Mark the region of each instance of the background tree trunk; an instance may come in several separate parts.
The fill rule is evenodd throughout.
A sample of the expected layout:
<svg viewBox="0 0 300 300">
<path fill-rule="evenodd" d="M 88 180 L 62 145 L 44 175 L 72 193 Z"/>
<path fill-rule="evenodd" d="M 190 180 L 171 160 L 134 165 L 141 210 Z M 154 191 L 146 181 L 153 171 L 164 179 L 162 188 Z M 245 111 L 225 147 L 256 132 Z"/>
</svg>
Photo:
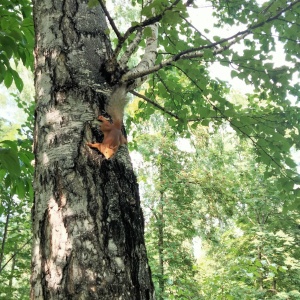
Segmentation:
<svg viewBox="0 0 300 300">
<path fill-rule="evenodd" d="M 4 260 L 5 247 L 8 231 L 9 222 L 10 218 L 11 210 L 11 202 L 9 202 L 9 206 L 7 208 L 6 218 L 5 222 L 3 235 L 2 238 L 0 253 L 0 274 L 2 270 L 3 258 Z M 11 200 L 12 202 L 12 199 Z"/>
<path fill-rule="evenodd" d="M 33 210 L 33 233 L 31 293 L 31 299 L 153 299 L 154 291 L 147 259 L 144 241 L 143 215 L 141 210 L 137 183 L 126 147 L 122 145 L 115 158 L 103 161 L 102 155 L 86 146 L 86 141 L 92 141 L 92 134 L 98 136 L 98 131 L 94 129 L 92 123 L 103 109 L 109 86 L 100 70 L 111 50 L 104 16 L 99 6 L 89 10 L 86 1 L 67 0 L 63 1 L 33 0 L 36 39 L 35 58 L 36 117 L 34 143 L 36 162 L 34 187 L 36 192 Z"/>
<path fill-rule="evenodd" d="M 158 235 L 158 247 L 159 267 L 159 278 L 158 282 L 160 291 L 159 300 L 163 300 L 163 296 L 165 291 L 164 285 L 165 281 L 164 274 L 164 200 L 163 198 L 164 196 L 162 191 L 160 191 L 160 196 L 158 206 L 159 210 L 157 221 L 158 229 L 157 227 Z"/>
</svg>

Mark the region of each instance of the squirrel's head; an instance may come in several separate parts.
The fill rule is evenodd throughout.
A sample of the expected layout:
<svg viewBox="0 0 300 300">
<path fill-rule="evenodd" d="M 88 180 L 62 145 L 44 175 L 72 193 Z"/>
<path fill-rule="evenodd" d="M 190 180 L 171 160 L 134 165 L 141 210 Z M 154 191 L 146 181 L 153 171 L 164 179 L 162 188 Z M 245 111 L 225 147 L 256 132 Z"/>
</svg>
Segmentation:
<svg viewBox="0 0 300 300">
<path fill-rule="evenodd" d="M 112 130 L 116 129 L 120 130 L 122 126 L 121 121 L 117 120 L 112 120 L 112 121 L 108 119 L 101 115 L 101 116 L 98 117 L 98 120 L 101 121 L 100 128 L 101 131 L 104 132 L 108 132 Z"/>
</svg>

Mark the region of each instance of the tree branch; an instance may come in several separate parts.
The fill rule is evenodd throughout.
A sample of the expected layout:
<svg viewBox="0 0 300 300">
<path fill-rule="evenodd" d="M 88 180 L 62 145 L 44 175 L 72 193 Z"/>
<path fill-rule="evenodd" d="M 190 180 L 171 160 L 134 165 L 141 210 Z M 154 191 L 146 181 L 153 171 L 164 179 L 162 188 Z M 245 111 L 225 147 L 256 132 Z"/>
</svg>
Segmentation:
<svg viewBox="0 0 300 300">
<path fill-rule="evenodd" d="M 203 46 L 196 48 L 192 48 L 181 52 L 169 58 L 157 65 L 155 65 L 151 68 L 146 69 L 134 72 L 129 72 L 123 75 L 122 80 L 124 81 L 128 81 L 136 79 L 140 77 L 143 77 L 153 73 L 167 66 L 172 65 L 176 61 L 180 59 L 184 59 L 199 58 L 203 57 L 204 53 L 202 50 L 207 49 L 214 48 L 227 42 L 227 44 L 213 51 L 213 55 L 215 56 L 223 52 L 228 49 L 246 36 L 252 33 L 252 31 L 258 28 L 263 26 L 265 24 L 275 20 L 276 19 L 285 12 L 290 9 L 297 4 L 300 3 L 300 0 L 297 0 L 278 12 L 277 14 L 267 19 L 252 26 L 245 30 L 239 32 L 227 38 L 222 39 L 219 41 Z"/>
<path fill-rule="evenodd" d="M 126 66 L 131 56 L 136 50 L 142 38 L 142 28 L 139 28 L 135 37 L 126 50 L 123 55 L 120 59 L 119 62 L 119 66 L 120 64 L 121 69 L 125 69 Z"/>
<path fill-rule="evenodd" d="M 127 30 L 123 36 L 120 36 L 119 41 L 116 47 L 115 52 L 115 57 L 117 57 L 119 53 L 122 48 L 123 44 L 133 32 L 140 29 L 140 28 L 144 28 L 146 27 L 154 24 L 161 20 L 164 15 L 166 11 L 172 10 L 173 7 L 181 1 L 182 0 L 176 0 L 168 7 L 164 9 L 164 10 L 161 14 L 154 16 L 139 23 L 127 29 Z M 100 1 L 102 0 L 98 0 Z"/>
<path fill-rule="evenodd" d="M 2 271 L 6 266 L 17 254 L 21 252 L 21 251 L 32 239 L 33 238 L 29 238 L 14 254 L 8 259 L 2 267 L 1 266 L 0 273 L 2 272 Z"/>
<path fill-rule="evenodd" d="M 268 19 L 250 27 L 249 29 L 252 30 L 262 26 L 263 25 L 272 21 L 275 21 L 273 20 L 280 18 L 278 17 L 282 15 L 282 14 L 290 9 L 297 4 L 300 3 L 300 0 L 295 0 L 297 1 L 293 2 L 289 5 L 281 10 L 275 15 L 272 17 L 268 18 Z"/>
<path fill-rule="evenodd" d="M 149 98 L 141 94 L 134 91 L 130 91 L 130 93 L 144 100 L 165 113 L 178 120 L 180 120 L 179 116 L 169 111 L 160 105 Z"/>
<path fill-rule="evenodd" d="M 253 144 L 256 149 L 262 151 L 279 169 L 283 169 L 283 166 L 272 157 L 262 146 L 258 145 L 254 138 L 250 135 L 244 131 L 243 131 L 241 125 L 240 127 L 234 124 L 232 120 L 228 117 L 215 105 L 208 100 L 210 99 L 206 99 L 208 102 L 214 109 L 215 110 L 220 113 L 221 117 L 228 121 L 230 125 L 243 135 L 249 139 Z M 186 72 L 181 69 L 182 68 L 177 67 L 201 92 L 203 92 L 202 88 L 198 85 L 196 81 L 191 78 Z"/>
<path fill-rule="evenodd" d="M 130 91 L 130 93 L 142 99 L 148 103 L 159 109 L 159 110 L 172 117 L 179 121 L 190 123 L 193 122 L 200 122 L 205 119 L 200 117 L 199 118 L 191 119 L 185 119 L 181 118 L 177 115 L 176 114 L 169 111 L 165 108 L 151 99 L 141 94 L 134 91 Z M 225 117 L 220 116 L 217 116 L 213 117 L 209 117 L 209 119 L 222 119 Z M 226 118 L 227 120 L 227 117 Z"/>
<path fill-rule="evenodd" d="M 174 64 L 172 63 L 181 59 L 185 59 L 200 58 L 204 56 L 204 52 L 200 50 L 213 48 L 220 44 L 235 38 L 232 42 L 229 43 L 225 46 L 217 49 L 212 52 L 214 56 L 223 52 L 229 48 L 247 35 L 251 33 L 247 31 L 240 32 L 230 37 L 208 45 L 202 46 L 198 48 L 194 48 L 183 51 L 169 58 L 157 65 L 155 65 L 151 68 L 145 69 L 143 71 L 135 72 L 129 72 L 123 75 L 122 81 L 128 81 L 133 80 L 137 78 L 146 76 L 155 72 L 165 67 Z"/>
<path fill-rule="evenodd" d="M 210 43 L 214 43 L 209 39 L 202 33 L 191 23 L 183 16 L 181 15 L 179 16 L 187 23 L 189 27 L 193 28 L 195 31 L 196 32 L 201 36 L 203 36 L 205 39 L 206 40 Z"/>
<path fill-rule="evenodd" d="M 109 21 L 110 24 L 119 40 L 123 37 L 122 36 L 119 31 L 108 11 L 102 0 L 98 0 L 99 3 L 106 16 Z"/>
<path fill-rule="evenodd" d="M 220 116 L 212 117 L 209 118 L 212 119 L 224 119 L 228 121 L 230 125 L 251 141 L 256 149 L 262 151 L 278 168 L 282 170 L 283 166 L 272 157 L 262 146 L 258 145 L 253 136 L 250 135 L 244 131 L 243 130 L 241 126 L 236 126 L 231 119 L 224 114 L 220 109 L 209 101 L 210 105 L 212 105 L 213 108 L 220 113 Z M 177 115 L 169 111 L 162 106 L 155 102 L 149 98 L 141 94 L 134 91 L 130 91 L 130 93 L 144 100 L 154 106 L 168 115 L 175 118 L 176 120 L 186 122 L 201 122 L 204 118 L 186 119 L 186 120 L 181 118 Z M 190 80 L 197 86 L 200 91 L 202 91 L 202 89 L 183 71 L 184 75 Z M 288 177 L 289 178 L 293 180 L 292 178 Z"/>
</svg>

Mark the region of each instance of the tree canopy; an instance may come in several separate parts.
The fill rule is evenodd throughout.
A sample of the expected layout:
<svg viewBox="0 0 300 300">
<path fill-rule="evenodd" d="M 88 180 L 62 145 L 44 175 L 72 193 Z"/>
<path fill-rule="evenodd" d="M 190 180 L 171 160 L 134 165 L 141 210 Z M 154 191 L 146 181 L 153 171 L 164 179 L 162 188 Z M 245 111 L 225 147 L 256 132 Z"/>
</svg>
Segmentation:
<svg viewBox="0 0 300 300">
<path fill-rule="evenodd" d="M 31 2 L 26 0 L 24 1 L 12 0 L 14 1 L 2 0 L 0 6 L 0 16 L 1 20 L 0 25 L 0 83 L 4 82 L 5 86 L 10 87 L 13 81 L 20 92 L 23 87 L 23 83 L 17 71 L 12 66 L 11 59 L 15 59 L 17 61 L 21 61 L 27 67 L 33 67 L 33 44 L 34 46 L 33 32 L 32 9 Z"/>
<path fill-rule="evenodd" d="M 140 102 L 140 112 L 134 117 L 136 122 L 141 117 L 146 120 L 157 108 L 168 117 L 168 123 L 175 131 L 188 133 L 188 126 L 195 127 L 199 124 L 217 127 L 225 121 L 241 136 L 251 140 L 256 149 L 257 160 L 267 164 L 266 177 L 275 173 L 282 173 L 278 182 L 284 189 L 298 197 L 299 192 L 293 188 L 300 182 L 295 170 L 296 164 L 291 157 L 291 149 L 299 149 L 299 110 L 298 101 L 299 85 L 298 79 L 299 55 L 299 1 L 208 1 L 204 2 L 190 1 L 169 1 L 156 0 L 148 2 L 134 1 L 127 5 L 135 8 L 135 13 L 128 28 L 117 25 L 118 4 L 112 7 L 116 10 L 109 12 L 103 1 L 99 1 L 107 16 L 115 44 L 111 60 L 128 61 L 120 80 L 127 81 L 150 74 L 150 79 L 142 89 L 142 93 L 131 91 L 135 96 L 139 96 L 144 102 Z M 248 94 L 245 103 L 234 103 L 228 99 L 227 95 L 229 87 L 227 83 L 211 77 L 208 68 L 215 64 L 219 64 L 230 69 L 232 78 L 237 77 L 253 88 L 253 92 Z M 212 7 L 215 24 L 208 24 L 203 28 L 197 28 L 197 24 L 189 16 L 189 11 L 196 10 L 200 19 L 206 4 Z M 151 34 L 149 25 L 157 24 L 158 29 L 155 61 L 147 61 L 147 55 L 153 51 L 145 41 Z M 231 28 L 231 34 L 223 36 L 210 36 L 211 26 Z M 273 57 L 279 50 L 283 51 L 283 62 L 274 61 Z M 131 62 L 129 57 L 136 53 L 144 53 L 138 62 L 135 57 Z M 98 1 L 89 1 L 96 6 Z M 128 64 L 130 71 L 126 70 Z"/>
</svg>

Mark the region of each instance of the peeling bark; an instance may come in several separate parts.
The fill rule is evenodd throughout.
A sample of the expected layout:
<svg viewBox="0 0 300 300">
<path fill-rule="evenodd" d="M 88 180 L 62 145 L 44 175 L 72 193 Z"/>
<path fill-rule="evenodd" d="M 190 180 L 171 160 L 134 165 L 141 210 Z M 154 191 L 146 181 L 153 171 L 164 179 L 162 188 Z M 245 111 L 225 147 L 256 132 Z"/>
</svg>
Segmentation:
<svg viewBox="0 0 300 300">
<path fill-rule="evenodd" d="M 141 210 L 137 183 L 126 146 L 121 147 L 114 158 L 107 160 L 100 154 L 86 146 L 87 141 L 99 139 L 100 134 L 92 124 L 103 109 L 111 88 L 101 67 L 110 56 L 112 51 L 106 32 L 105 18 L 100 6 L 90 9 L 86 6 L 88 1 L 66 0 L 33 0 L 36 38 L 35 57 L 35 78 L 36 100 L 34 146 L 36 168 L 34 181 L 35 195 L 33 211 L 33 235 L 32 258 L 31 299 L 131 299 L 154 299 L 154 291 L 147 259 L 144 238 L 144 222 Z"/>
</svg>

